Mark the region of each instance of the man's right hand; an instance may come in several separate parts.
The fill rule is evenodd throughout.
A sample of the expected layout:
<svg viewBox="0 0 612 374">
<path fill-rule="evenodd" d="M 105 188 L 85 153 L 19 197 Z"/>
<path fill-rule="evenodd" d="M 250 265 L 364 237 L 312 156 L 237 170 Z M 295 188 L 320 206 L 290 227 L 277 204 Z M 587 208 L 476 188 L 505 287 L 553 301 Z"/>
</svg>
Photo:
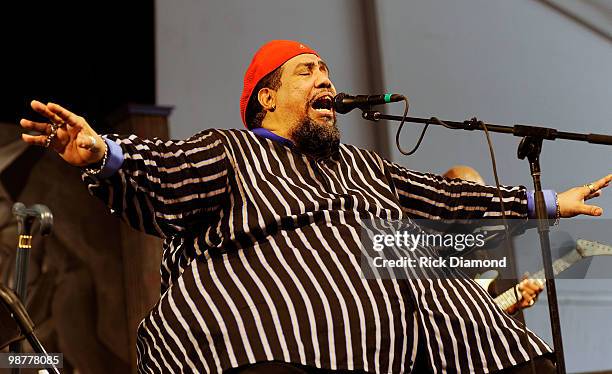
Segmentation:
<svg viewBox="0 0 612 374">
<path fill-rule="evenodd" d="M 511 315 L 518 311 L 518 309 L 522 309 L 527 308 L 533 306 L 537 299 L 539 295 L 544 289 L 544 281 L 539 279 L 523 279 L 518 286 L 518 290 L 523 298 L 520 301 L 514 304 L 505 311 Z"/>
<path fill-rule="evenodd" d="M 32 109 L 48 119 L 51 122 L 58 125 L 56 134 L 48 146 L 56 151 L 65 161 L 74 166 L 87 166 L 93 164 L 102 160 L 106 149 L 106 144 L 103 138 L 93 130 L 83 117 L 78 116 L 62 107 L 53 103 L 44 104 L 34 99 L 31 103 Z M 25 119 L 21 119 L 20 124 L 23 128 L 36 131 L 42 133 L 42 135 L 34 135 L 22 134 L 22 139 L 27 143 L 40 146 L 45 146 L 47 139 L 52 132 L 52 127 L 50 123 L 37 122 Z"/>
</svg>

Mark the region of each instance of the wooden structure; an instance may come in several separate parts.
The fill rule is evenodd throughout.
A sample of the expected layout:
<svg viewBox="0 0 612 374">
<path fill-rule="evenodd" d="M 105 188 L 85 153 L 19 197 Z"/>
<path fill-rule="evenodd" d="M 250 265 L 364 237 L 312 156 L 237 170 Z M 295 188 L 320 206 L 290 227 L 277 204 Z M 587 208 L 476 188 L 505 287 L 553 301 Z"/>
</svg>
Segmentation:
<svg viewBox="0 0 612 374">
<path fill-rule="evenodd" d="M 134 230 L 111 214 L 102 202 L 90 196 L 80 178 L 80 170 L 67 164 L 55 154 L 38 147 L 25 147 L 19 138 L 21 127 L 0 123 L 0 260 L 0 280 L 10 285 L 12 273 L 17 228 L 9 209 L 16 200 L 28 205 L 39 203 L 49 206 L 55 216 L 55 227 L 51 237 L 34 239 L 29 275 L 27 308 L 37 327 L 37 334 L 48 351 L 64 353 L 65 373 L 76 370 L 80 373 L 136 372 L 136 329 L 142 318 L 159 299 L 160 282 L 161 240 Z M 127 105 L 110 117 L 113 133 L 134 134 L 144 138 L 168 138 L 168 115 L 172 109 L 165 107 L 134 105 Z M 16 157 L 16 146 L 20 151 Z"/>
</svg>

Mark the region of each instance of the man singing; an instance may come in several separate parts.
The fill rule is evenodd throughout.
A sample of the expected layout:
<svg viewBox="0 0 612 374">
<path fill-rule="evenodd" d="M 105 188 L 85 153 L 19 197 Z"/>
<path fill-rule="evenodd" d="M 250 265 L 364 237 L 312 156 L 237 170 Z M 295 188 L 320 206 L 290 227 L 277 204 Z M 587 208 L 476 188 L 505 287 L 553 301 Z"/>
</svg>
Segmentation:
<svg viewBox="0 0 612 374">
<path fill-rule="evenodd" d="M 551 350 L 535 334 L 524 340 L 521 326 L 495 305 L 485 291 L 471 281 L 462 279 L 364 279 L 359 266 L 363 248 L 359 232 L 364 220 L 430 219 L 499 217 L 501 213 L 496 189 L 409 170 L 379 157 L 376 153 L 340 143 L 332 101 L 336 91 L 330 79 L 328 66 L 314 49 L 298 42 L 277 40 L 265 44 L 255 55 L 246 72 L 240 104 L 241 116 L 248 130 L 205 130 L 184 141 L 145 140 L 132 135 L 97 135 L 85 120 L 56 104 L 32 101 L 32 108 L 51 122 L 43 123 L 22 119 L 21 125 L 42 135 L 22 135 L 25 142 L 51 148 L 70 164 L 84 168 L 84 178 L 92 194 L 105 201 L 111 211 L 139 230 L 165 238 L 161 270 L 164 291 L 159 301 L 141 323 L 138 330 L 139 370 L 146 373 L 189 372 L 290 373 L 353 372 L 390 373 L 411 372 L 419 338 L 425 342 L 427 367 L 434 372 L 522 372 L 532 350 L 538 365 L 552 367 L 542 356 Z M 612 180 L 612 174 L 587 186 L 570 189 L 548 202 L 553 216 L 602 215 L 601 208 L 584 204 L 585 199 L 596 196 Z M 522 187 L 502 187 L 506 215 L 526 219 L 530 216 L 527 191 Z"/>
</svg>

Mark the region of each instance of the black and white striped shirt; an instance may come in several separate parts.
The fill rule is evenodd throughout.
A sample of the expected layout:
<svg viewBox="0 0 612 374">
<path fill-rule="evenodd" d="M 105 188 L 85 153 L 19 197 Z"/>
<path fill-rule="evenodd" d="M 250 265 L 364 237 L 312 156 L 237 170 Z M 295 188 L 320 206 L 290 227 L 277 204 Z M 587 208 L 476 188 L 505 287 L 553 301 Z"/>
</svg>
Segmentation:
<svg viewBox="0 0 612 374">
<path fill-rule="evenodd" d="M 409 373 L 415 360 L 418 339 L 424 339 L 429 363 L 435 372 L 491 372 L 528 360 L 527 345 L 518 322 L 496 307 L 489 296 L 472 281 L 460 279 L 363 279 L 360 270 L 360 225 L 365 220 L 468 218 L 495 217 L 501 215 L 496 189 L 409 170 L 368 151 L 343 144 L 335 156 L 316 160 L 291 147 L 239 130 L 206 130 L 184 141 L 143 140 L 135 136 L 108 136 L 120 145 L 125 155 L 122 167 L 108 179 L 98 179 L 85 175 L 91 193 L 107 202 L 109 209 L 139 230 L 164 238 L 161 299 L 138 326 L 138 368 L 142 373 L 193 372 L 218 372 L 250 363 L 277 360 L 330 369 L 363 370 L 374 373 Z M 503 197 L 508 216 L 525 217 L 527 213 L 525 188 L 503 187 Z M 536 356 L 551 351 L 545 344 L 532 333 L 530 343 Z"/>
</svg>

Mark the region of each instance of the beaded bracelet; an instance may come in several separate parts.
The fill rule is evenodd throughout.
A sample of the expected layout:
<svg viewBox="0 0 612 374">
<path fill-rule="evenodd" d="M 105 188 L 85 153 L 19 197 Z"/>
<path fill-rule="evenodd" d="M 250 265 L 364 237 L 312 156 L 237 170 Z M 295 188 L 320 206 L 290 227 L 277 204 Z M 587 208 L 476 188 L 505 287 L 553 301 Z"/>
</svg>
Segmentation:
<svg viewBox="0 0 612 374">
<path fill-rule="evenodd" d="M 108 143 L 107 145 L 104 141 L 105 146 L 105 150 L 100 166 L 96 168 L 88 168 L 84 169 L 85 173 L 89 174 L 87 175 L 95 176 L 101 173 L 101 172 L 104 168 L 106 165 L 107 160 L 108 156 L 108 148 L 109 150 Z"/>
<path fill-rule="evenodd" d="M 556 226 L 559 224 L 561 216 L 559 201 L 557 192 L 556 194 L 555 192 L 556 213 L 556 215 L 554 225 Z"/>
</svg>

